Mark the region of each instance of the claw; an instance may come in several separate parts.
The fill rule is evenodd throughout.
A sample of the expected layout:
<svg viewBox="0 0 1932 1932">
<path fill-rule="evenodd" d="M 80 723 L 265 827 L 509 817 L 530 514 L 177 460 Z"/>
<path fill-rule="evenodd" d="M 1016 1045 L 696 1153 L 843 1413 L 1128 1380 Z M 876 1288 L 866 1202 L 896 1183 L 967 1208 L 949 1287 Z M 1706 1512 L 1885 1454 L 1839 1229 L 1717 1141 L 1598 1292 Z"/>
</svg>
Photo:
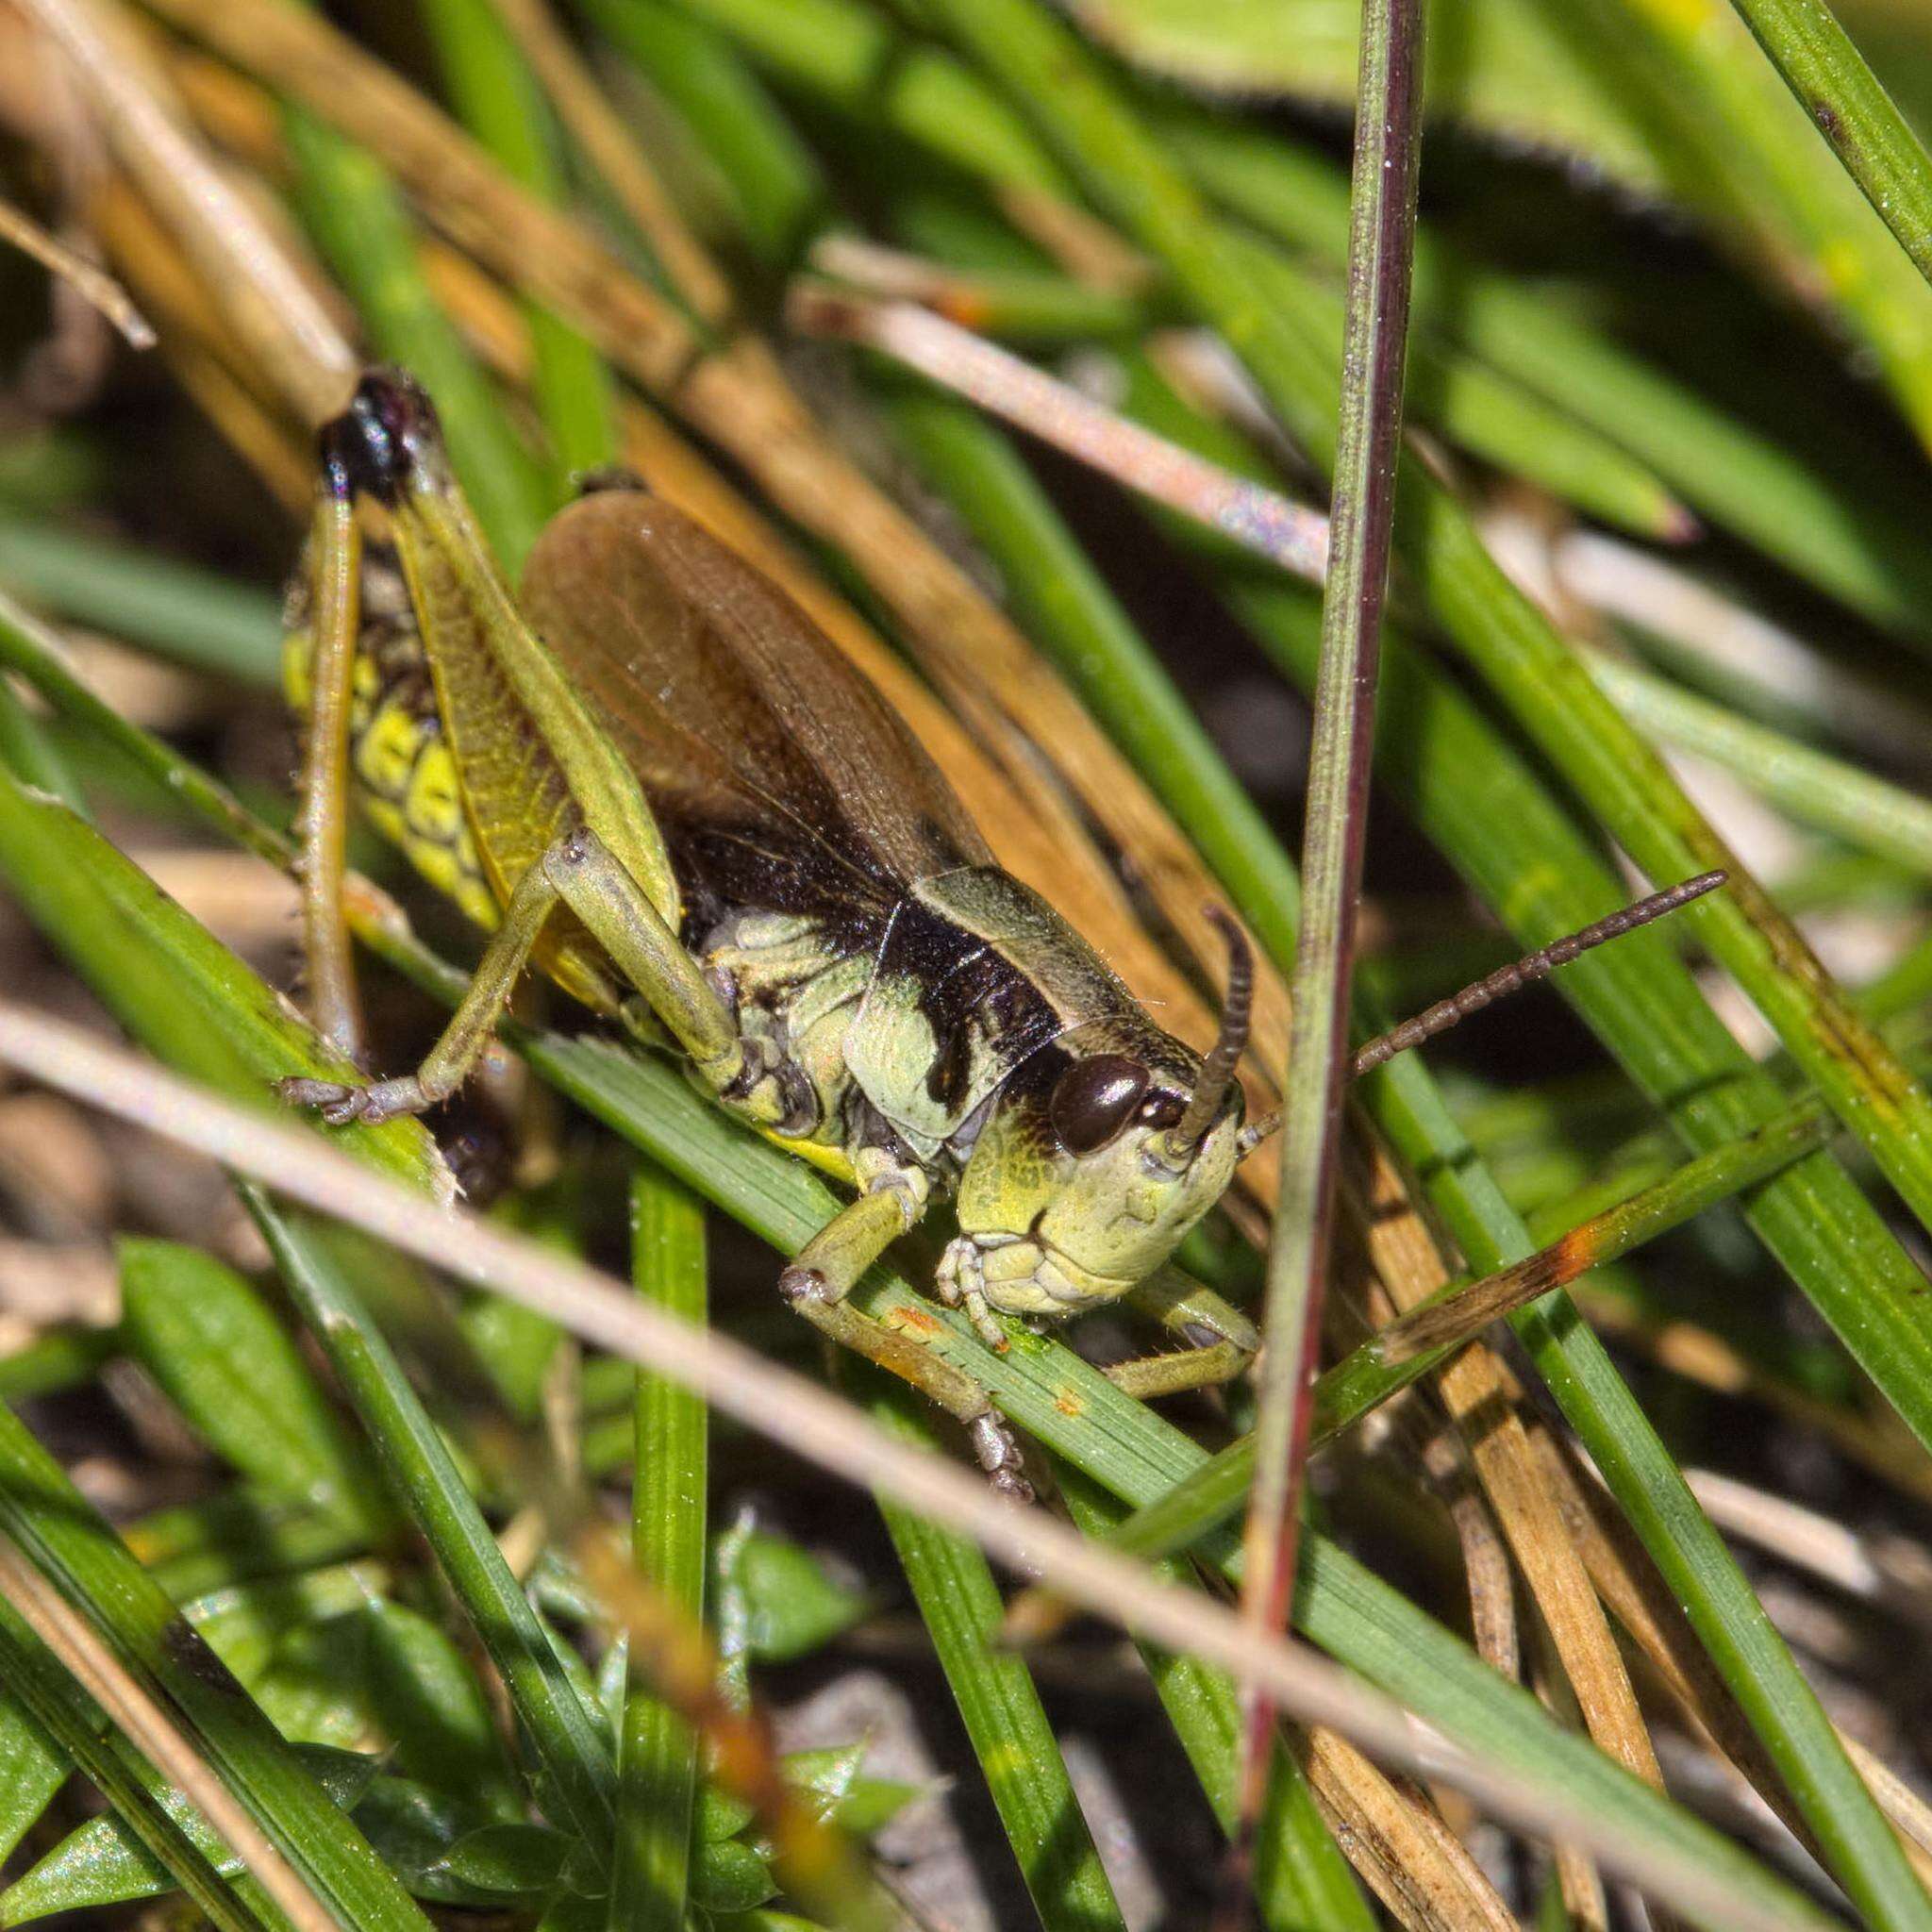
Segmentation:
<svg viewBox="0 0 1932 1932">
<path fill-rule="evenodd" d="M 790 1307 L 807 1299 L 827 1300 L 825 1277 L 818 1270 L 791 1263 L 781 1271 L 777 1285 L 779 1294 Z"/>
<path fill-rule="evenodd" d="M 290 1106 L 318 1111 L 325 1122 L 332 1125 L 342 1125 L 363 1116 L 368 1107 L 370 1090 L 325 1080 L 291 1076 L 275 1083 L 282 1100 Z"/>
<path fill-rule="evenodd" d="M 1036 1499 L 1034 1491 L 1024 1475 L 1022 1454 L 1017 1441 L 1002 1419 L 990 1410 L 968 1424 L 968 1433 L 976 1456 L 995 1491 L 1015 1502 L 1028 1505 Z"/>
</svg>

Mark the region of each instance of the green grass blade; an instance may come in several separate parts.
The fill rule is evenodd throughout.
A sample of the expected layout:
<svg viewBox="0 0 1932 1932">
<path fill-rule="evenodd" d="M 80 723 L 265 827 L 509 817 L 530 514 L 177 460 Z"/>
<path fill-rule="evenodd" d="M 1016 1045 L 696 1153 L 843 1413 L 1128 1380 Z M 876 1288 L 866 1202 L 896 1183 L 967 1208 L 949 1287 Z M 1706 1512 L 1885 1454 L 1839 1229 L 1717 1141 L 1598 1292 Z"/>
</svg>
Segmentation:
<svg viewBox="0 0 1932 1932">
<path fill-rule="evenodd" d="M 0 676 L 0 759 L 20 781 L 58 798 L 79 815 L 88 816 L 88 804 L 69 766 L 38 721 L 32 717 L 8 680 Z"/>
<path fill-rule="evenodd" d="M 641 1687 L 631 1691 L 625 1706 L 609 1924 L 612 1932 L 677 1932 L 685 1924 L 699 1760 L 697 1740 L 682 1718 Z M 638 1372 L 634 1402 L 635 1469 L 631 1514 L 634 1560 L 672 1607 L 697 1620 L 704 1614 L 707 1557 L 708 1420 L 703 1400 L 656 1375 Z M 686 1190 L 642 1163 L 633 1174 L 631 1196 L 633 1272 L 640 1293 L 696 1324 L 708 1320 L 708 1277 L 703 1208 Z"/>
<path fill-rule="evenodd" d="M 291 1294 L 364 1424 L 393 1492 L 425 1537 L 503 1678 L 508 1694 L 543 1763 L 554 1794 L 595 1865 L 608 1862 L 615 1805 L 615 1771 L 608 1743 L 485 1522 L 447 1447 L 352 1286 L 358 1273 L 327 1228 L 274 1208 L 258 1189 L 241 1189 Z"/>
<path fill-rule="evenodd" d="M 879 1506 L 1044 1932 L 1102 1932 L 1125 1924 L 1079 1806 L 1026 1662 L 996 1642 L 1005 1607 L 988 1561 L 978 1549 L 881 1497 Z M 938 1440 L 927 1408 L 897 1386 L 868 1374 L 871 1413 L 884 1427 L 906 1441 L 931 1447 Z"/>
<path fill-rule="evenodd" d="M 721 190 L 756 260 L 767 269 L 789 270 L 830 207 L 829 191 L 813 159 L 764 95 L 761 86 L 705 23 L 665 0 L 580 0 L 579 8 L 673 108 L 714 160 Z"/>
<path fill-rule="evenodd" d="M 562 199 L 564 184 L 556 126 L 536 82 L 501 17 L 488 0 L 420 0 L 420 8 L 459 118 L 512 178 L 553 206 Z M 552 460 L 551 494 L 558 503 L 567 499 L 572 473 L 607 465 L 615 459 L 614 391 L 609 372 L 587 340 L 545 308 L 524 303 L 533 355 L 531 390 L 549 436 Z"/>
<path fill-rule="evenodd" d="M 129 1239 L 120 1244 L 125 1341 L 209 1445 L 267 1497 L 314 1505 L 341 1517 L 347 1529 L 372 1539 L 385 1527 L 384 1514 L 372 1498 L 375 1473 L 344 1430 L 308 1366 L 255 1290 L 240 1275 L 209 1254 L 167 1241 Z"/>
<path fill-rule="evenodd" d="M 0 1524 L 36 1566 L 89 1620 L 137 1680 L 184 1718 L 211 1767 L 307 1885 L 344 1924 L 373 1932 L 421 1932 L 426 1922 L 360 1835 L 114 1535 L 10 1411 L 0 1409 Z"/>
<path fill-rule="evenodd" d="M 256 685 L 275 683 L 280 652 L 278 604 L 273 596 L 134 546 L 68 532 L 51 524 L 0 512 L 0 583 L 66 618 L 142 645 L 176 662 Z"/>
<path fill-rule="evenodd" d="M 1352 193 L 1347 327 L 1302 857 L 1305 902 L 1291 985 L 1291 1026 L 1288 1060 L 1281 1073 L 1282 1125 L 1279 1192 L 1269 1250 L 1257 1422 L 1257 1467 L 1245 1532 L 1249 1566 L 1242 1608 L 1271 1629 L 1284 1623 L 1294 1583 L 1301 1494 L 1334 1224 L 1348 1062 L 1351 980 L 1366 841 L 1376 694 L 1403 422 L 1410 273 L 1417 190 L 1423 19 L 1418 0 L 1368 0 L 1363 8 Z M 1269 1739 L 1247 1740 L 1246 1774 L 1262 1775 Z M 1258 1790 L 1243 1795 L 1251 1818 Z"/>
<path fill-rule="evenodd" d="M 19 1805 L 0 1840 L 6 1843 L 15 1818 L 29 1825 L 75 1767 L 112 1807 L 116 1817 L 221 1932 L 258 1932 L 263 1922 L 242 1901 L 160 1803 L 156 1773 L 118 1736 L 109 1732 L 100 1711 L 10 1607 L 0 1605 L 0 1674 L 17 1702 L 7 1705 L 8 1751 L 0 1758 L 8 1802 Z M 24 1749 L 22 1725 L 30 1726 L 31 1744 Z"/>
<path fill-rule="evenodd" d="M 1735 712 L 1634 664 L 1593 652 L 1585 658 L 1591 677 L 1633 724 L 1661 743 L 1702 757 L 1739 775 L 1750 788 L 1799 822 L 1831 832 L 1853 845 L 1893 859 L 1918 873 L 1932 871 L 1932 801 Z"/>
<path fill-rule="evenodd" d="M 1786 81 L 1795 98 L 1922 275 L 1932 280 L 1932 158 L 1827 6 L 1820 0 L 1734 0 L 1738 12 Z"/>
<path fill-rule="evenodd" d="M 1255 1840 L 1255 1900 L 1257 1915 L 1269 1932 L 1299 1932 L 1317 1925 L 1339 1932 L 1370 1932 L 1375 1919 L 1316 1807 L 1306 1779 L 1291 1754 L 1279 1751 Z M 1237 1824 L 1237 1755 L 1240 1734 L 1239 1697 L 1229 1678 L 1210 1666 L 1141 1643 L 1138 1647 L 1162 1703 L 1224 1833 Z M 1124 1506 L 1077 1470 L 1062 1462 L 1058 1471 L 1061 1494 L 1076 1525 L 1091 1536 L 1116 1536 L 1127 1517 Z M 1178 1561 L 1158 1566 L 1164 1578 L 1178 1582 L 1187 1573 Z M 1174 1494 L 1196 1478 L 1176 1486 Z"/>
</svg>

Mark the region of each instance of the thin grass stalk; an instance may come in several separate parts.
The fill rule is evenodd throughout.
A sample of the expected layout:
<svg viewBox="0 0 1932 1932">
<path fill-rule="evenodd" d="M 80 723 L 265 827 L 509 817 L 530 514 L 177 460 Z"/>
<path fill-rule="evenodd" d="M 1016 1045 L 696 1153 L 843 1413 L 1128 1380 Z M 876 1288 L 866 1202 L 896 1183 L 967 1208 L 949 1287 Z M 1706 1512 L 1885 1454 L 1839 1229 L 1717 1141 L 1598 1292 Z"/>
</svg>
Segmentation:
<svg viewBox="0 0 1932 1932">
<path fill-rule="evenodd" d="M 640 1684 L 626 1697 L 623 1722 L 614 1864 L 608 1920 L 611 1932 L 679 1932 L 686 1921 L 699 1763 L 698 1740 L 683 1717 Z M 707 1556 L 708 1424 L 705 1405 L 687 1389 L 641 1370 L 633 1401 L 634 1463 L 631 1549 L 638 1567 L 668 1601 L 696 1622 L 704 1613 Z M 696 1325 L 707 1321 L 708 1291 L 703 1208 L 682 1187 L 645 1163 L 633 1175 L 630 1199 L 633 1274 L 640 1294 Z"/>
<path fill-rule="evenodd" d="M 1423 18 L 1417 0 L 1372 0 L 1362 14 L 1352 208 L 1347 341 L 1302 864 L 1304 906 L 1291 986 L 1291 1033 L 1284 1092 L 1280 1191 L 1269 1258 L 1257 1432 L 1257 1477 L 1246 1524 L 1242 1617 L 1256 1628 L 1283 1628 L 1293 1584 L 1302 1470 L 1307 1444 L 1339 1168 L 1343 1091 L 1348 1077 L 1350 980 L 1366 832 L 1382 613 L 1388 584 L 1402 409 L 1418 165 Z M 1259 1812 L 1274 1714 L 1263 1697 L 1251 1701 L 1242 1759 L 1241 1804 L 1244 1834 Z"/>
</svg>

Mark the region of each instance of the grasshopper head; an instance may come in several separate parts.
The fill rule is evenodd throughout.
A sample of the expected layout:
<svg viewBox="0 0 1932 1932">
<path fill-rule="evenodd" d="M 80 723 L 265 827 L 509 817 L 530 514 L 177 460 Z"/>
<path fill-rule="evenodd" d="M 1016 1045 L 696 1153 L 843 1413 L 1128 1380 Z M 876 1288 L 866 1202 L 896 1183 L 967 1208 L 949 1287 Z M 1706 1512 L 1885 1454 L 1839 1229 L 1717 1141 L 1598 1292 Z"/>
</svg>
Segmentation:
<svg viewBox="0 0 1932 1932">
<path fill-rule="evenodd" d="M 1155 1271 L 1225 1190 L 1241 1152 L 1242 1094 L 1233 1074 L 1247 1034 L 1251 972 L 1244 942 L 1231 930 L 1233 966 L 1220 1039 L 1206 1059 L 1147 1024 L 1100 1019 L 1069 1030 L 1011 1082 L 996 1102 L 962 1174 L 958 1200 L 960 1233 L 941 1262 L 942 1287 L 982 1292 L 990 1306 L 1015 1314 L 1067 1314 L 1122 1295 Z"/>
</svg>

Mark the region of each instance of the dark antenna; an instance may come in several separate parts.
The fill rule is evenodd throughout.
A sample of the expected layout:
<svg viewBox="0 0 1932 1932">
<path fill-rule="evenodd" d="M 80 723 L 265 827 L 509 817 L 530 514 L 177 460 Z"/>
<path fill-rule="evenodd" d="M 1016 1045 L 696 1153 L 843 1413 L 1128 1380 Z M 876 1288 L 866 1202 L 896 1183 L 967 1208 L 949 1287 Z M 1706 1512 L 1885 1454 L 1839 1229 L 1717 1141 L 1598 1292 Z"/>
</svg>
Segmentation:
<svg viewBox="0 0 1932 1932">
<path fill-rule="evenodd" d="M 1253 986 L 1253 956 L 1241 928 L 1223 908 L 1211 904 L 1203 909 L 1224 937 L 1229 951 L 1229 973 L 1217 1041 L 1206 1058 L 1185 1113 L 1169 1133 L 1166 1143 L 1172 1158 L 1183 1164 L 1191 1160 L 1214 1122 L 1232 1083 L 1250 1031 Z"/>
<path fill-rule="evenodd" d="M 1366 1043 L 1354 1055 L 1350 1077 L 1359 1077 L 1399 1054 L 1427 1041 L 1497 1000 L 1540 978 L 1598 945 L 1656 921 L 1726 883 L 1727 874 L 1720 869 L 1703 874 L 1642 899 L 1502 968 Z M 1279 1114 L 1272 1114 L 1243 1131 L 1240 1146 L 1243 1154 L 1279 1128 Z"/>
</svg>

